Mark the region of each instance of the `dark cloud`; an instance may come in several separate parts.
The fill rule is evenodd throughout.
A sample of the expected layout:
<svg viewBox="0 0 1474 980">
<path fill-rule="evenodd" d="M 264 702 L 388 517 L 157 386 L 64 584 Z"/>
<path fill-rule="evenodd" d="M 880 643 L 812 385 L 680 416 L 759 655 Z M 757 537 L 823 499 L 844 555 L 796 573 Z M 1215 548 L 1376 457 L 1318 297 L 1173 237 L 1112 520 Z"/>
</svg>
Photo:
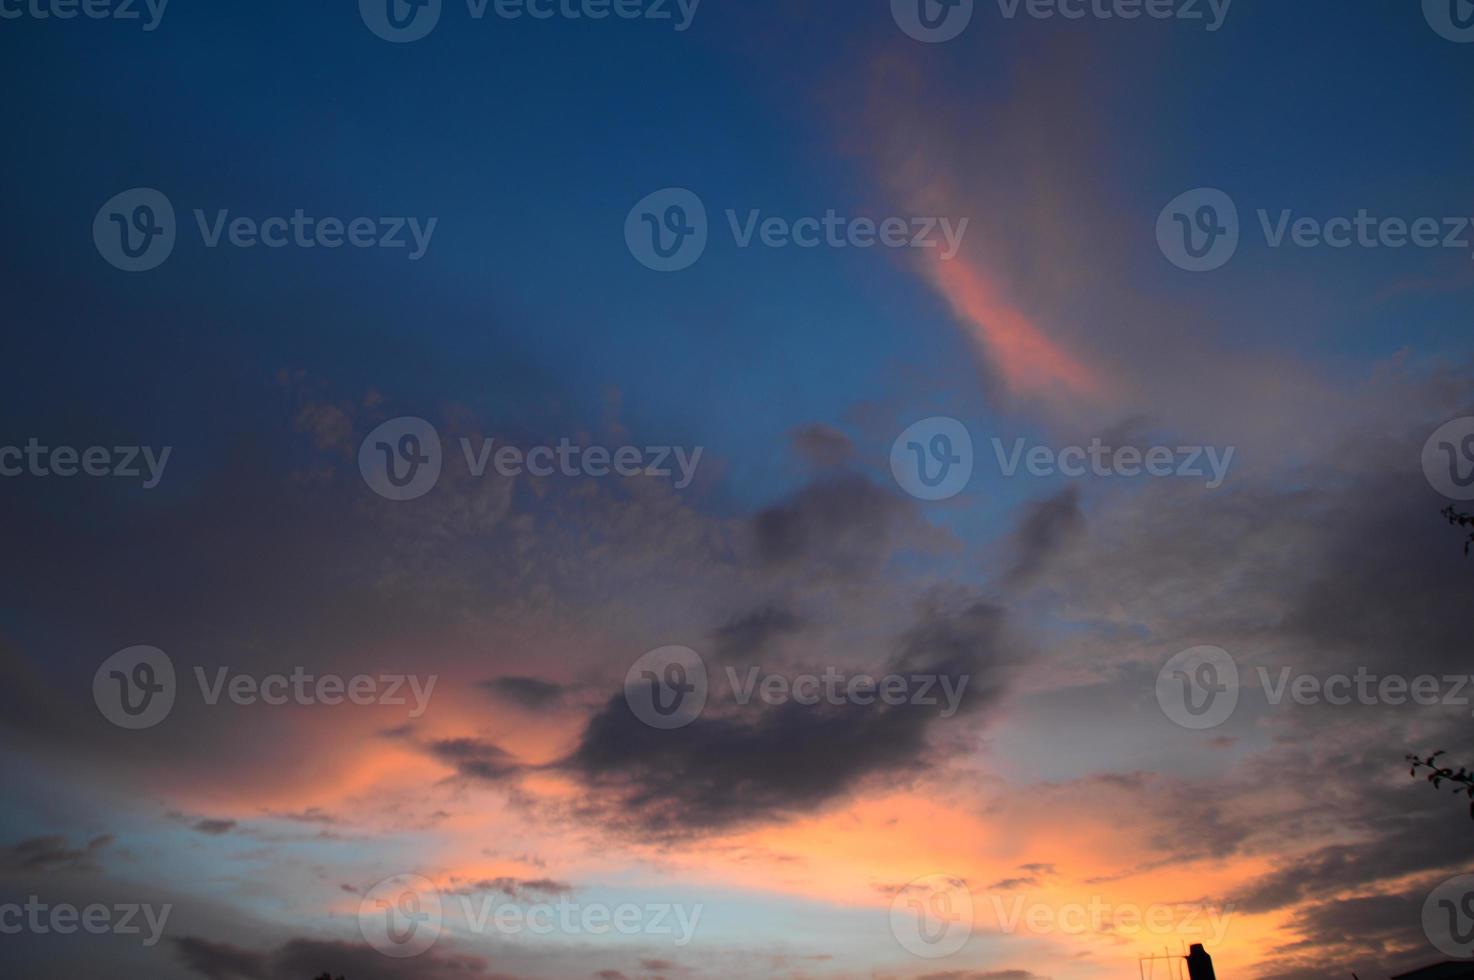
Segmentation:
<svg viewBox="0 0 1474 980">
<path fill-rule="evenodd" d="M 989 890 L 999 891 L 1010 890 L 1021 888 L 1038 887 L 1042 881 L 1039 877 L 1027 876 L 1007 878 L 995 882 L 989 886 Z"/>
<path fill-rule="evenodd" d="M 789 609 L 776 606 L 767 606 L 734 619 L 713 633 L 713 642 L 718 659 L 744 661 L 760 655 L 772 640 L 799 632 L 805 623 Z"/>
<path fill-rule="evenodd" d="M 434 949 L 411 959 L 388 958 L 367 945 L 299 938 L 293 938 L 271 952 L 255 952 L 231 945 L 192 937 L 175 940 L 176 951 L 186 966 L 207 980 L 304 980 L 327 972 L 336 977 L 340 975 L 357 980 L 514 980 L 504 974 L 489 972 L 487 960 L 479 957 L 447 953 Z"/>
<path fill-rule="evenodd" d="M 70 847 L 67 839 L 59 835 L 47 835 L 22 841 L 0 850 L 0 871 L 8 873 L 44 873 L 58 871 L 80 871 L 93 872 L 99 870 L 94 858 L 115 841 L 113 835 L 103 835 L 92 839 L 80 849 Z"/>
<path fill-rule="evenodd" d="M 269 814 L 273 818 L 301 823 L 330 825 L 340 823 L 339 819 L 317 807 L 310 807 L 304 810 L 293 812 L 273 812 Z"/>
<path fill-rule="evenodd" d="M 221 836 L 229 833 L 236 828 L 237 824 L 236 820 L 206 818 L 198 821 L 193 825 L 192 829 L 200 833 L 215 836 Z"/>
<path fill-rule="evenodd" d="M 1082 533 L 1085 523 L 1079 504 L 1079 491 L 1077 486 L 1070 486 L 1053 497 L 1032 503 L 1025 508 L 1024 515 L 1011 539 L 1012 561 L 1004 577 L 1005 582 L 1012 585 L 1026 584 L 1036 578 L 1048 562 L 1062 547 Z"/>
<path fill-rule="evenodd" d="M 988 971 L 946 971 L 923 974 L 918 980 L 1048 980 L 1048 978 L 1023 969 L 1005 969 Z"/>
<path fill-rule="evenodd" d="M 246 951 L 225 943 L 218 943 L 191 937 L 176 939 L 176 949 L 179 956 L 189 968 L 208 980 L 270 980 L 271 974 L 269 957 L 265 954 Z"/>
<path fill-rule="evenodd" d="M 699 719 L 676 731 L 658 731 L 635 718 L 622 694 L 615 696 L 590 720 L 574 753 L 562 763 L 595 791 L 593 814 L 622 829 L 663 836 L 697 834 L 751 822 L 776 820 L 821 806 L 856 788 L 865 778 L 882 773 L 903 778 L 928 766 L 928 731 L 941 716 L 942 704 L 830 702 L 763 704 L 756 698 L 741 708 L 710 703 Z M 997 698 L 1008 658 L 1003 651 L 1001 610 L 979 602 L 952 613 L 930 609 L 904 638 L 899 653 L 873 677 L 892 673 L 937 675 L 962 693 L 961 710 L 975 710 Z M 940 683 L 930 691 L 942 703 Z"/>
<path fill-rule="evenodd" d="M 501 781 L 518 774 L 523 767 L 511 755 L 492 743 L 472 738 L 453 738 L 434 741 L 428 744 L 427 750 L 440 761 L 453 765 L 461 777 L 477 780 L 494 782 Z"/>
<path fill-rule="evenodd" d="M 817 466 L 830 467 L 841 465 L 853 458 L 855 450 L 852 442 L 847 435 L 835 428 L 821 423 L 812 423 L 794 429 L 790 435 L 792 446 L 805 460 Z"/>
<path fill-rule="evenodd" d="M 483 879 L 453 890 L 453 894 L 469 895 L 488 892 L 498 892 L 512 899 L 521 899 L 533 896 L 551 896 L 571 894 L 574 890 L 571 884 L 546 878 L 536 879 L 520 879 L 512 877 L 499 877 L 490 879 Z"/>
<path fill-rule="evenodd" d="M 1387 894 L 1352 897 L 1308 904 L 1294 912 L 1289 928 L 1307 938 L 1274 948 L 1256 969 L 1261 980 L 1310 980 L 1333 974 L 1385 977 L 1433 963 L 1445 958 L 1428 941 L 1421 924 L 1421 909 L 1427 893 L 1415 890 Z"/>
<path fill-rule="evenodd" d="M 800 566 L 812 572 L 838 578 L 860 577 L 878 570 L 888 558 L 908 525 L 918 520 L 910 502 L 856 474 L 827 479 L 807 486 L 790 500 L 762 511 L 753 519 L 751 527 L 758 556 L 769 567 Z"/>
<path fill-rule="evenodd" d="M 532 677 L 518 676 L 507 676 L 481 682 L 479 686 L 499 697 L 527 708 L 535 709 L 547 707 L 557 703 L 564 697 L 566 689 L 564 685 Z"/>
<path fill-rule="evenodd" d="M 1299 857 L 1278 862 L 1276 870 L 1256 880 L 1250 889 L 1236 896 L 1240 909 L 1251 914 L 1278 910 L 1392 882 L 1412 874 L 1448 874 L 1474 864 L 1474 838 L 1466 808 L 1436 793 L 1425 783 L 1409 779 L 1407 783 L 1368 782 L 1368 776 L 1381 760 L 1374 752 L 1329 765 L 1321 771 L 1326 779 L 1358 788 L 1346 801 L 1338 822 L 1359 839 L 1354 843 L 1338 843 L 1316 848 Z M 1386 758 L 1389 770 L 1396 772 L 1394 759 Z"/>
</svg>

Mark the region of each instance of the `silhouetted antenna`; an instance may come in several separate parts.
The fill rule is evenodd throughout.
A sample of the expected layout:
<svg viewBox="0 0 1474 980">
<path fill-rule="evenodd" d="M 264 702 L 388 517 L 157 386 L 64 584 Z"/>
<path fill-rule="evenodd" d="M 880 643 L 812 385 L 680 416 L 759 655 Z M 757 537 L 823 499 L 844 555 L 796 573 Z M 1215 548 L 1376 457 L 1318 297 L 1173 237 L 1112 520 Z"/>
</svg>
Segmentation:
<svg viewBox="0 0 1474 980">
<path fill-rule="evenodd" d="M 1152 980 L 1156 961 L 1168 961 L 1168 980 L 1181 980 L 1183 966 L 1187 960 L 1184 956 L 1171 954 L 1169 948 L 1164 946 L 1164 954 L 1139 957 L 1138 963 L 1140 980 Z"/>
</svg>

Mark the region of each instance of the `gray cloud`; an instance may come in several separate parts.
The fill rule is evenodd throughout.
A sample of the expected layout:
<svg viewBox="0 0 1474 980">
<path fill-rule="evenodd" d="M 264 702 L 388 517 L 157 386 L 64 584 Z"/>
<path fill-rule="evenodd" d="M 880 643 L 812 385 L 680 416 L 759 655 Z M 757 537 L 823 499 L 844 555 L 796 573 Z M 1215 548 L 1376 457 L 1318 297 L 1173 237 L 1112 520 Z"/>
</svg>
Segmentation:
<svg viewBox="0 0 1474 980">
<path fill-rule="evenodd" d="M 112 844 L 115 839 L 112 835 L 102 835 L 89 840 L 83 848 L 72 848 L 65 837 L 58 835 L 48 835 L 24 840 L 0 850 L 0 873 L 44 873 L 60 871 L 97 871 L 98 867 L 95 860 L 98 854 Z"/>
<path fill-rule="evenodd" d="M 809 706 L 791 700 L 772 706 L 752 702 L 740 708 L 709 704 L 700 718 L 676 732 L 659 731 L 637 720 L 619 693 L 589 721 L 577 748 L 562 764 L 596 792 L 588 813 L 619 829 L 674 838 L 755 822 L 772 821 L 819 807 L 859 787 L 865 778 L 884 772 L 904 779 L 928 766 L 928 731 L 939 719 L 940 707 L 909 702 L 899 705 L 820 702 Z M 962 709 L 975 712 L 999 697 L 1010 658 L 1004 641 L 1002 611 L 984 603 L 973 603 L 956 610 L 930 609 L 901 640 L 899 652 L 877 673 L 934 673 L 957 685 L 967 677 Z"/>
</svg>

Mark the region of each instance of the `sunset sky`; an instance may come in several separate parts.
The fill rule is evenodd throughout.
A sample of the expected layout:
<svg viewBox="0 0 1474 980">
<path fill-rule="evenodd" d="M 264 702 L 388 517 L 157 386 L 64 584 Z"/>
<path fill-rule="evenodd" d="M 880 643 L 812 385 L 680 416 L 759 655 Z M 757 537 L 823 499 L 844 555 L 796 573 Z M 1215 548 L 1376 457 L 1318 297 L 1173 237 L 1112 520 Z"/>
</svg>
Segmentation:
<svg viewBox="0 0 1474 980">
<path fill-rule="evenodd" d="M 140 19 L 37 16 L 50 0 L 0 0 L 3 375 L 0 420 L 0 976 L 181 980 L 610 980 L 775 977 L 820 980 L 1126 980 L 1146 957 L 1206 945 L 1223 980 L 1381 977 L 1451 957 L 1429 934 L 1429 894 L 1474 866 L 1469 800 L 1408 776 L 1408 752 L 1474 765 L 1474 560 L 1440 510 L 1460 503 L 1427 461 L 1450 422 L 1455 484 L 1474 464 L 1473 43 L 1433 0 L 1172 0 L 1173 18 L 1099 16 L 1123 0 L 1063 1 L 1081 17 L 1039 17 L 1002 0 L 945 8 L 933 0 L 621 0 L 649 17 L 530 17 L 444 0 L 427 35 L 386 41 L 379 2 L 136 5 Z M 626 682 L 649 651 L 695 650 L 707 677 L 701 714 L 670 730 L 646 724 Z M 744 699 L 739 684 L 760 677 L 930 676 L 940 704 Z M 1171 657 L 1202 646 L 1223 651 L 1241 680 L 1232 715 L 1206 728 L 1173 717 Z M 168 907 L 156 935 L 8 926 L 4 905 Z M 1237 206 L 1237 250 L 1216 268 L 1190 272 L 1157 231 L 1197 221 L 1204 188 Z M 377 703 L 239 703 L 227 692 L 294 675 L 403 679 Z M 932 247 L 774 244 L 761 222 L 824 218 L 928 229 Z M 641 474 L 474 472 L 500 448 L 638 449 Z M 705 208 L 705 250 L 685 268 L 658 272 L 626 228 L 668 230 L 667 189 L 687 190 Z M 151 676 L 108 659 L 139 646 L 160 650 L 175 671 L 167 714 L 144 728 L 118 723 L 107 692 Z M 371 218 L 372 245 L 243 247 L 229 223 Z M 1358 675 L 1438 681 L 1438 700 L 1273 696 L 1282 678 Z M 172 205 L 172 251 L 154 268 L 128 272 L 106 236 L 131 230 L 139 187 Z M 408 500 L 369 475 L 378 452 L 408 451 L 406 417 L 439 438 L 438 479 Z M 1025 461 L 1092 447 L 1170 450 L 1174 476 L 1044 470 Z M 136 450 L 137 476 L 63 476 L 22 462 L 29 445 Z M 373 917 L 402 910 L 408 880 L 441 906 L 432 947 L 388 956 Z M 632 929 L 498 927 L 466 911 L 551 909 L 640 910 Z M 1333 219 L 1436 221 L 1437 245 L 1327 244 Z M 965 485 L 932 494 L 905 474 L 912 431 L 922 458 L 955 451 Z M 971 19 L 950 41 L 918 40 L 906 5 Z M 945 939 L 907 931 L 914 908 L 939 915 Z"/>
</svg>

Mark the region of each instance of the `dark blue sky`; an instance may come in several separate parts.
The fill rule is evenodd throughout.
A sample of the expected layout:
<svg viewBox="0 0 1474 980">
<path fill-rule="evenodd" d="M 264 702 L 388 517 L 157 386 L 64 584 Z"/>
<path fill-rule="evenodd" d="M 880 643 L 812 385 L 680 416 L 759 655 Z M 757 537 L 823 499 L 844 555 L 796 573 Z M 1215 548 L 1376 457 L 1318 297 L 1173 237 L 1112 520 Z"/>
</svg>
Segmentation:
<svg viewBox="0 0 1474 980">
<path fill-rule="evenodd" d="M 1239 667 L 1467 673 L 1467 565 L 1437 511 L 1449 498 L 1419 459 L 1431 431 L 1472 412 L 1474 226 L 1458 248 L 1270 247 L 1258 218 L 1474 218 L 1473 45 L 1442 38 L 1416 0 L 1235 0 L 1218 31 L 1194 21 L 1011 18 L 981 0 L 961 37 L 934 45 L 907 37 L 887 0 L 702 0 L 686 31 L 668 21 L 476 19 L 452 0 L 427 38 L 396 45 L 373 34 L 353 1 L 247 4 L 170 0 L 161 22 L 40 18 L 0 0 L 0 133 L 1 451 L 26 444 L 173 447 L 166 478 L 153 490 L 128 481 L 0 476 L 0 777 L 18 792 L 0 810 L 0 893 L 158 896 L 181 910 L 158 952 L 22 937 L 10 951 L 34 973 L 119 960 L 148 977 L 282 980 L 326 968 L 360 977 L 935 976 L 1085 980 L 1123 975 L 1136 951 L 1109 930 L 1080 939 L 982 926 L 952 960 L 917 957 L 885 927 L 890 908 L 926 875 L 969 880 L 973 896 L 1037 894 L 1042 902 L 1241 902 L 1222 952 L 1225 976 L 1315 977 L 1308 947 L 1369 978 L 1431 957 L 1415 912 L 1433 882 L 1469 864 L 1462 809 L 1403 779 L 1402 752 L 1469 747 L 1466 711 L 1286 712 L 1256 696 L 1216 734 L 1175 727 L 1152 697 L 1157 669 L 1178 651 L 1220 646 Z M 619 727 L 619 685 L 637 655 L 669 644 L 795 670 L 925 663 L 967 667 L 977 702 L 955 717 L 734 711 L 689 742 L 652 742 Z M 649 941 L 528 944 L 457 934 L 403 975 L 361 944 L 352 920 L 376 880 L 412 870 L 451 893 L 494 880 L 616 902 L 673 894 L 711 906 L 701 943 L 676 952 Z M 428 716 L 182 706 L 156 730 L 121 732 L 94 708 L 93 674 L 108 655 L 141 643 L 165 649 L 178 669 L 435 671 L 443 684 Z M 460 436 L 510 443 L 702 447 L 700 473 L 688 489 L 643 479 L 471 479 L 461 464 Z M 427 249 L 205 247 L 195 212 L 436 221 Z M 726 214 L 967 221 L 955 259 L 922 249 L 737 246 Z M 1107 443 L 1234 451 L 1225 482 L 1005 472 L 992 440 L 1048 449 Z M 401 415 L 428 419 L 445 443 L 447 472 L 423 499 L 391 502 L 358 466 L 370 433 Z M 159 190 L 178 216 L 174 252 L 149 272 L 116 269 L 92 237 L 103 202 L 137 187 Z M 699 261 L 675 273 L 647 269 L 624 237 L 636 202 L 670 187 L 701 198 L 711 234 Z M 1239 212 L 1238 251 L 1210 271 L 1187 272 L 1157 233 L 1179 196 L 1201 188 L 1226 194 Z M 964 491 L 934 500 L 892 466 L 913 423 L 940 415 L 970 432 L 974 466 Z"/>
</svg>

